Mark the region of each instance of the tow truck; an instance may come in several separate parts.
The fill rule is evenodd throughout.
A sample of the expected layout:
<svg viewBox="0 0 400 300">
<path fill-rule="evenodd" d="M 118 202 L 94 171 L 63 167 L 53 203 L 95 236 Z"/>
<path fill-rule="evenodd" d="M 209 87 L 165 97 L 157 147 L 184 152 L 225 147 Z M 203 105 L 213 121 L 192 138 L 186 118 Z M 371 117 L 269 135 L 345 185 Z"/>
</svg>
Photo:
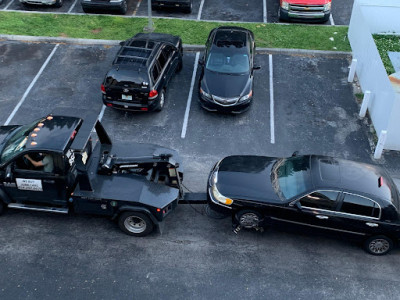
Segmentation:
<svg viewBox="0 0 400 300">
<path fill-rule="evenodd" d="M 163 221 L 175 208 L 183 195 L 181 183 L 183 174 L 180 167 L 180 159 L 178 153 L 174 150 L 151 144 L 128 143 L 120 144 L 113 144 L 101 122 L 97 119 L 97 115 L 89 115 L 84 118 L 65 115 L 50 114 L 27 125 L 0 126 L 0 214 L 7 208 L 60 213 L 66 214 L 70 212 L 101 215 L 117 220 L 121 230 L 132 236 L 145 236 L 158 227 L 161 231 Z M 35 167 L 31 160 L 37 162 L 42 167 Z"/>
</svg>

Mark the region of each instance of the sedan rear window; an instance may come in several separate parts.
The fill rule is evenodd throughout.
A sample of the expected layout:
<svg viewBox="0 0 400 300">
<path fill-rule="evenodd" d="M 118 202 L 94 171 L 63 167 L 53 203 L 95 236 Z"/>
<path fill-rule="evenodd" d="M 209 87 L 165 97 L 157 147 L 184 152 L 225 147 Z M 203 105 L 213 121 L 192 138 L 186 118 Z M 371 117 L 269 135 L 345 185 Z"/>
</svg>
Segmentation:
<svg viewBox="0 0 400 300">
<path fill-rule="evenodd" d="M 344 199 L 340 211 L 346 213 L 363 216 L 379 218 L 380 214 L 380 207 L 373 201 L 367 198 L 352 194 L 345 193 Z"/>
</svg>

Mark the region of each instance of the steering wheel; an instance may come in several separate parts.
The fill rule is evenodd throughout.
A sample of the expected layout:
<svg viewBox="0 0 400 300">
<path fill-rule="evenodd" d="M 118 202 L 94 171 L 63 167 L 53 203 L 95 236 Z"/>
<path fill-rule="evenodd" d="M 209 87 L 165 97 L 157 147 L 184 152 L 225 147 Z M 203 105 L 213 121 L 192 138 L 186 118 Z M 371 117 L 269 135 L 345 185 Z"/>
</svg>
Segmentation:
<svg viewBox="0 0 400 300">
<path fill-rule="evenodd" d="M 23 161 L 24 163 L 28 168 L 32 168 L 33 166 L 31 162 L 24 156 L 23 155 Z"/>
</svg>

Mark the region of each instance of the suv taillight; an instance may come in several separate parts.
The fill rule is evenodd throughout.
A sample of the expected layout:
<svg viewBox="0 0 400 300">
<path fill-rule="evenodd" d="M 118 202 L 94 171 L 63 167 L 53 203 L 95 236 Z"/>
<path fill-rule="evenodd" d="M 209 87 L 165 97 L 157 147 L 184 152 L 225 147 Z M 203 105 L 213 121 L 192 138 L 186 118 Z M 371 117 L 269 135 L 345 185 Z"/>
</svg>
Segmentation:
<svg viewBox="0 0 400 300">
<path fill-rule="evenodd" d="M 103 94 L 106 94 L 105 86 L 102 84 L 101 85 L 101 90 Z"/>
<path fill-rule="evenodd" d="M 153 100 L 158 96 L 158 92 L 155 90 L 151 90 L 149 93 L 148 98 L 149 100 Z"/>
</svg>

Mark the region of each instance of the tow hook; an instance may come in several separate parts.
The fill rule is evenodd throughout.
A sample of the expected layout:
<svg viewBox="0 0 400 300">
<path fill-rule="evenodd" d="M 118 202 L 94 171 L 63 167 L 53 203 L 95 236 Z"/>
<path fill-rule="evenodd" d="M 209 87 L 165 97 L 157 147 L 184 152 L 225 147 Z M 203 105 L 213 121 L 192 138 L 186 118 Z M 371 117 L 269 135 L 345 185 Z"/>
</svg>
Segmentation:
<svg viewBox="0 0 400 300">
<path fill-rule="evenodd" d="M 237 236 L 238 232 L 242 229 L 242 226 L 241 225 L 237 225 L 237 226 L 233 228 L 233 234 L 234 232 Z"/>
</svg>

